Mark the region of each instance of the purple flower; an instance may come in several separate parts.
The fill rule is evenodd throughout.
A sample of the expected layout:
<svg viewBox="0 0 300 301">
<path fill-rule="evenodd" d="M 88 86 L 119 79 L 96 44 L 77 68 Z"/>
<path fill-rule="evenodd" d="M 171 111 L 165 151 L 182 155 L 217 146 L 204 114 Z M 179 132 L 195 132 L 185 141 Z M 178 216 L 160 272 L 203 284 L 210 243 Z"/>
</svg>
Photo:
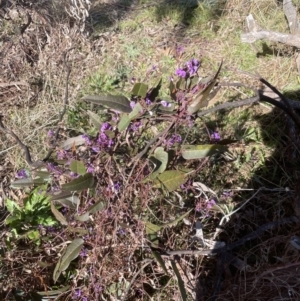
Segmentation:
<svg viewBox="0 0 300 301">
<path fill-rule="evenodd" d="M 185 51 L 184 52 L 184 47 L 180 46 L 179 45 L 176 49 L 176 52 L 178 56 L 181 56 Z"/>
<path fill-rule="evenodd" d="M 166 102 L 168 101 L 162 100 L 161 103 L 162 106 L 165 107 L 171 107 L 172 105 L 173 104 Z"/>
<path fill-rule="evenodd" d="M 175 72 L 176 75 L 180 77 L 185 78 L 186 76 L 186 71 L 182 69 L 178 68 Z"/>
<path fill-rule="evenodd" d="M 173 146 L 176 143 L 180 143 L 182 140 L 181 136 L 178 134 L 172 134 L 172 136 L 168 139 L 166 140 L 164 144 L 169 148 Z"/>
<path fill-rule="evenodd" d="M 214 199 L 210 199 L 212 200 L 207 201 L 206 205 L 206 209 L 211 210 L 209 209 L 213 209 L 211 208 L 216 205 L 216 201 Z"/>
<path fill-rule="evenodd" d="M 107 122 L 103 123 L 103 125 L 101 127 L 101 131 L 102 133 L 107 130 L 112 130 L 112 126 L 108 123 Z"/>
<path fill-rule="evenodd" d="M 85 134 L 83 134 L 82 137 L 85 141 L 85 142 L 87 145 L 91 145 L 92 143 L 89 136 Z"/>
<path fill-rule="evenodd" d="M 136 121 L 132 123 L 131 124 L 130 126 L 129 129 L 130 130 L 134 132 L 136 132 L 142 125 L 142 121 Z"/>
<path fill-rule="evenodd" d="M 88 255 L 88 250 L 86 248 L 82 248 L 79 255 L 81 257 L 87 257 Z"/>
<path fill-rule="evenodd" d="M 93 173 L 94 171 L 94 167 L 90 164 L 88 164 L 87 167 L 87 172 L 89 173 Z"/>
<path fill-rule="evenodd" d="M 220 141 L 221 138 L 218 132 L 216 131 L 212 133 L 211 136 L 211 140 L 215 142 Z"/>
<path fill-rule="evenodd" d="M 133 101 L 130 102 L 130 107 L 133 109 L 136 103 Z"/>
<path fill-rule="evenodd" d="M 122 236 L 126 234 L 126 230 L 122 229 L 118 229 L 120 230 L 117 230 L 117 234 L 123 235 Z"/>
<path fill-rule="evenodd" d="M 151 105 L 152 103 L 152 101 L 147 97 L 146 96 L 145 102 L 147 105 Z"/>
<path fill-rule="evenodd" d="M 64 150 L 58 150 L 57 155 L 57 159 L 62 160 L 66 158 L 67 156 L 67 152 Z"/>
<path fill-rule="evenodd" d="M 49 130 L 47 134 L 48 137 L 50 138 L 54 136 L 54 131 L 53 130 Z"/>
<path fill-rule="evenodd" d="M 17 173 L 17 178 L 21 179 L 28 178 L 28 176 L 27 172 L 23 169 L 21 171 L 20 169 Z"/>
<path fill-rule="evenodd" d="M 186 63 L 186 64 L 188 68 L 190 75 L 192 75 L 196 73 L 198 69 L 200 64 L 198 60 L 194 59 L 191 60 Z"/>
<path fill-rule="evenodd" d="M 130 80 L 130 81 L 133 85 L 135 83 L 137 79 L 134 77 L 133 76 Z"/>
</svg>

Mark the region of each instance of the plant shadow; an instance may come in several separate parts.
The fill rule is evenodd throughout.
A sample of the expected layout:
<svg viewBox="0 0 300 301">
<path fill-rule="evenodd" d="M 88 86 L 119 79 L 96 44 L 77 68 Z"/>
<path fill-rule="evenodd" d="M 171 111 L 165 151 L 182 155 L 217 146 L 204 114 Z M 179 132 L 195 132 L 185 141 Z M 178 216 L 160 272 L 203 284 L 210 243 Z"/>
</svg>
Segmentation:
<svg viewBox="0 0 300 301">
<path fill-rule="evenodd" d="M 219 206 L 223 208 L 229 208 L 229 204 L 233 205 L 231 211 L 226 212 L 228 219 L 221 227 L 216 223 L 219 234 L 216 239 L 221 241 L 225 241 L 227 246 L 240 241 L 240 244 L 216 257 L 206 257 L 203 272 L 207 270 L 207 276 L 199 278 L 197 300 L 279 300 L 278 295 L 280 290 L 280 300 L 287 298 L 298 299 L 300 295 L 300 289 L 294 285 L 294 280 L 297 275 L 299 252 L 293 243 L 300 231 L 296 201 L 299 188 L 300 161 L 298 140 L 300 129 L 296 129 L 295 135 L 291 138 L 291 124 L 286 122 L 287 118 L 283 112 L 277 108 L 269 108 L 268 112 L 256 114 L 254 120 L 259 125 L 256 129 L 260 134 L 260 141 L 243 139 L 247 149 L 238 157 L 239 162 L 225 163 L 230 165 L 225 175 L 223 165 L 223 191 L 231 195 L 221 195 Z M 234 177 L 242 177 L 245 170 L 253 174 L 243 186 L 233 190 Z M 287 92 L 283 95 L 289 99 L 298 100 L 299 90 Z M 233 137 L 238 138 L 246 125 L 247 119 L 239 123 L 240 128 L 233 133 Z M 221 124 L 223 119 L 231 112 L 216 113 L 216 123 Z M 240 109 L 242 110 L 253 110 L 262 105 L 258 104 L 253 107 Z"/>
</svg>

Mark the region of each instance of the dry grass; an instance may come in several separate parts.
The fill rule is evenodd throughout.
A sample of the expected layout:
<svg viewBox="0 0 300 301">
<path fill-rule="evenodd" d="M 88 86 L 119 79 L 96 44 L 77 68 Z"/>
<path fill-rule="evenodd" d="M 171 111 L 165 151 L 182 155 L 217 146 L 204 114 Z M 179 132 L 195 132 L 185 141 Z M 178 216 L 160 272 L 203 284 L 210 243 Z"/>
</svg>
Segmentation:
<svg viewBox="0 0 300 301">
<path fill-rule="evenodd" d="M 281 90 L 298 90 L 299 86 L 293 48 L 270 43 L 258 42 L 253 46 L 240 43 L 240 35 L 244 28 L 245 17 L 251 12 L 261 27 L 287 33 L 287 25 L 280 5 L 276 0 L 252 1 L 231 0 L 224 3 L 224 10 L 215 12 L 214 17 L 200 5 L 190 13 L 190 26 L 185 25 L 184 14 L 175 6 L 167 5 L 164 14 L 153 6 L 145 7 L 134 5 L 129 9 L 126 3 L 119 6 L 115 3 L 94 2 L 89 13 L 94 19 L 92 35 L 86 36 L 80 31 L 81 25 L 64 13 L 60 2 L 53 1 L 53 6 L 38 11 L 33 7 L 20 12 L 17 20 L 1 20 L 3 27 L 1 34 L 1 80 L 0 85 L 1 111 L 6 126 L 14 131 L 30 148 L 34 160 L 42 159 L 48 150 L 47 131 L 56 127 L 59 111 L 63 108 L 66 72 L 63 65 L 63 54 L 74 46 L 67 59 L 72 70 L 69 82 L 69 107 L 80 115 L 77 104 L 82 94 L 94 92 L 90 79 L 96 74 L 127 78 L 122 93 L 129 94 L 132 87 L 129 79 L 133 77 L 153 85 L 161 76 L 166 82 L 177 66 L 184 63 L 185 57 L 177 62 L 174 53 L 177 46 L 184 46 L 187 58 L 193 57 L 204 58 L 200 72 L 209 75 L 224 58 L 224 66 L 221 81 L 239 81 L 251 86 L 257 86 L 256 82 L 238 71 L 256 71 Z M 105 193 L 110 211 L 104 211 L 96 215 L 92 225 L 95 229 L 86 239 L 89 255 L 81 259 L 68 296 L 63 295 L 62 300 L 71 299 L 76 287 L 92 300 L 100 300 L 101 290 L 105 289 L 106 295 L 117 296 L 117 284 L 124 293 L 131 284 L 126 300 L 148 300 L 155 299 L 176 300 L 180 298 L 175 275 L 170 268 L 170 260 L 164 257 L 170 277 L 166 277 L 161 267 L 149 260 L 152 255 L 147 246 L 144 221 L 146 217 L 156 224 L 166 223 L 183 213 L 178 208 L 178 195 L 164 197 L 146 185 L 142 186 L 132 183 L 121 197 Z M 284 136 L 285 132 L 280 122 L 282 115 L 275 113 L 271 116 L 268 108 L 260 106 L 249 110 L 237 109 L 225 115 L 216 114 L 200 122 L 197 139 L 208 139 L 204 125 L 218 130 L 224 138 L 237 139 L 249 135 L 234 151 L 239 157 L 239 161 L 217 164 L 205 161 L 198 176 L 193 180 L 205 183 L 220 194 L 225 188 L 250 187 L 256 188 L 268 184 L 275 188 L 293 187 L 296 174 L 291 174 L 280 161 L 283 157 L 274 154 L 285 151 L 285 146 L 279 141 L 278 136 Z M 289 238 L 299 232 L 298 226 L 289 226 L 269 233 L 237 251 L 236 256 L 248 263 L 247 269 L 224 267 L 224 282 L 218 300 L 254 300 L 254 296 L 263 300 L 298 300 L 300 293 L 296 283 L 298 254 L 289 244 Z M 292 214 L 290 194 L 282 192 L 262 192 L 251 203 L 232 218 L 221 238 L 229 243 L 239 239 L 262 224 Z M 51 275 L 58 251 L 52 254 L 35 253 L 21 250 L 11 256 L 9 252 L 3 262 L 10 274 L 2 288 L 7 291 L 14 287 L 21 287 L 26 291 L 42 291 L 53 286 Z M 190 299 L 207 300 L 213 290 L 216 273 L 216 258 L 186 256 L 176 263 L 188 290 Z M 14 200 L 21 197 L 7 186 L 17 170 L 24 166 L 24 155 L 12 139 L 0 133 L 0 157 L 3 163 L 0 172 L 6 195 Z M 160 235 L 161 243 L 165 249 L 189 249 L 192 227 L 181 224 L 177 226 L 165 228 Z M 248 96 L 249 92 L 227 87 L 219 93 L 215 101 L 220 102 Z M 250 195 L 238 191 L 228 199 L 222 199 L 222 206 L 238 206 Z M 220 217 L 217 213 L 205 221 L 205 237 L 211 237 Z M 31 14 L 33 20 L 22 37 L 14 31 L 14 26 L 26 22 L 26 10 Z M 193 208 L 198 200 L 192 195 L 182 193 L 183 200 Z M 66 137 L 72 127 L 82 131 L 84 126 L 64 122 Z M 187 217 L 192 226 L 199 217 L 196 212 Z M 59 235 L 65 239 L 73 238 L 74 234 L 65 231 Z M 105 174 L 99 181 L 109 186 L 109 175 Z M 58 235 L 51 240 L 54 247 L 62 242 Z M 124 228 L 127 234 L 122 234 L 120 225 L 130 225 Z M 89 196 L 83 193 L 82 197 L 88 204 Z M 35 262 L 43 262 L 50 266 L 42 267 Z M 5 87 L 1 85 L 12 82 L 18 82 Z M 75 227 L 89 227 L 78 223 Z M 193 290 L 198 285 L 198 291 Z M 278 170 L 272 169 L 276 165 Z"/>
</svg>

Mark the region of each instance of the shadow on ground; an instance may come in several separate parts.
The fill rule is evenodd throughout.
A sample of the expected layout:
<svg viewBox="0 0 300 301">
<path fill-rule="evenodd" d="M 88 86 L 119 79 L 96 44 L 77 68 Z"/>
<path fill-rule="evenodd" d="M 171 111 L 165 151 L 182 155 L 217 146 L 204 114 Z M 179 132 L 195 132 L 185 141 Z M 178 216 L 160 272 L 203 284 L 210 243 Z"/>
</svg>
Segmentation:
<svg viewBox="0 0 300 301">
<path fill-rule="evenodd" d="M 291 124 L 286 122 L 286 117 L 283 112 L 276 108 L 267 114 L 258 114 L 256 118 L 259 123 L 264 147 L 274 150 L 270 157 L 256 168 L 256 163 L 260 160 L 259 153 L 253 148 L 245 161 L 241 157 L 239 164 L 248 164 L 253 174 L 245 189 L 230 191 L 232 201 L 238 204 L 235 208 L 237 212 L 230 216 L 230 220 L 222 226 L 217 240 L 225 241 L 227 246 L 240 240 L 241 244 L 229 251 L 215 257 L 205 258 L 203 264 L 203 270 L 200 274 L 197 300 L 300 300 L 300 290 L 296 280 L 298 274 L 300 254 L 295 242 L 300 233 L 299 219 L 291 220 L 293 216 L 299 216 L 297 201 L 300 164 L 298 137 L 299 137 L 299 128 L 295 132 L 291 131 Z M 232 163 L 229 173 L 224 176 L 224 188 L 230 188 L 234 176 L 236 163 Z M 286 97 L 297 100 L 298 91 L 291 91 Z M 220 111 L 216 120 L 221 123 L 224 116 Z M 239 131 L 235 136 L 240 136 L 240 131 L 244 126 L 242 121 Z M 226 201 L 231 197 L 224 197 L 222 202 Z M 251 111 L 254 107 L 246 109 Z M 251 145 L 249 138 L 247 144 Z"/>
</svg>

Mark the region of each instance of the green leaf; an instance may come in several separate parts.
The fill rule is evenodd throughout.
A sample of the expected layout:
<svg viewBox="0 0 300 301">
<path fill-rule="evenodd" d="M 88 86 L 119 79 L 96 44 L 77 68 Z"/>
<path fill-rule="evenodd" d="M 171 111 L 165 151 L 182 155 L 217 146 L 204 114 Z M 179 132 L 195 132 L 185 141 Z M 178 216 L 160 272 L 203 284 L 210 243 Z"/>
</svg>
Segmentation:
<svg viewBox="0 0 300 301">
<path fill-rule="evenodd" d="M 199 159 L 214 155 L 215 154 L 223 152 L 228 150 L 228 148 L 226 145 L 222 145 L 216 144 L 215 145 L 211 144 L 208 144 L 204 145 L 183 145 L 181 149 L 182 155 L 183 158 L 187 160 L 195 159 Z"/>
<path fill-rule="evenodd" d="M 75 215 L 75 219 L 79 221 L 84 222 L 89 220 L 89 212 L 87 212 L 81 215 Z"/>
<path fill-rule="evenodd" d="M 60 288 L 56 290 L 48 290 L 45 292 L 38 292 L 36 293 L 42 296 L 57 296 L 68 290 L 69 290 L 70 286 L 71 285 L 67 285 L 67 286 Z"/>
<path fill-rule="evenodd" d="M 129 113 L 132 111 L 130 104 L 130 102 L 125 96 L 119 95 L 99 94 L 101 95 L 93 96 L 89 95 L 82 98 L 84 99 L 82 100 L 89 101 L 96 104 L 105 106 L 111 109 L 116 110 L 120 112 Z"/>
<path fill-rule="evenodd" d="M 164 226 L 160 226 L 150 223 L 152 222 L 145 221 L 146 233 L 147 234 L 153 234 L 159 231 L 160 231 L 160 229 Z"/>
<path fill-rule="evenodd" d="M 73 137 L 68 139 L 61 144 L 63 145 L 61 145 L 64 150 L 68 150 L 72 148 L 74 144 L 75 146 L 82 145 L 85 143 L 85 139 L 81 136 L 83 135 L 78 135 L 80 136 Z"/>
<path fill-rule="evenodd" d="M 141 103 L 136 103 L 131 113 L 129 114 L 123 114 L 118 124 L 118 130 L 121 131 L 126 130 L 129 125 L 131 121 L 139 115 L 142 109 L 142 106 L 139 104 Z"/>
<path fill-rule="evenodd" d="M 212 79 L 206 79 L 206 82 L 200 82 L 199 84 L 205 85 L 205 88 L 199 92 L 198 93 L 187 107 L 187 114 L 191 115 L 197 112 L 199 109 L 208 105 L 208 98 L 210 93 L 212 89 L 215 85 L 222 66 L 222 61 L 216 73 Z"/>
<path fill-rule="evenodd" d="M 16 189 L 21 188 L 32 186 L 32 185 L 37 186 L 44 184 L 45 184 L 45 181 L 41 178 L 31 179 L 33 178 L 26 178 L 22 179 L 19 179 L 15 181 L 10 185 L 11 187 Z"/>
<path fill-rule="evenodd" d="M 5 201 L 5 204 L 8 211 L 12 214 L 17 210 L 18 211 L 20 211 L 21 210 L 18 204 L 14 201 L 7 198 Z"/>
<path fill-rule="evenodd" d="M 124 114 L 122 115 L 117 127 L 120 132 L 121 132 L 126 129 L 127 129 L 127 128 L 129 125 L 131 121 L 128 115 L 129 114 Z"/>
<path fill-rule="evenodd" d="M 160 78 L 155 87 L 148 92 L 148 98 L 152 101 L 153 101 L 157 98 L 155 97 L 158 97 L 160 89 L 161 89 L 162 83 L 162 78 Z"/>
<path fill-rule="evenodd" d="M 185 213 L 174 220 L 168 223 L 166 223 L 162 226 L 165 227 L 175 226 L 187 216 L 188 216 L 193 209 L 191 209 Z"/>
<path fill-rule="evenodd" d="M 100 118 L 99 115 L 89 110 L 87 110 L 87 114 L 89 115 L 91 123 L 93 124 L 95 128 L 99 130 L 101 126 L 102 123 Z"/>
<path fill-rule="evenodd" d="M 168 272 L 164 262 L 160 254 L 159 253 L 152 250 L 152 253 L 155 258 L 162 268 L 167 275 L 168 273 Z"/>
<path fill-rule="evenodd" d="M 72 260 L 73 260 L 78 257 L 79 254 L 83 244 L 84 244 L 84 240 L 79 238 L 77 238 L 72 241 L 70 245 L 69 244 L 65 251 L 60 258 L 54 270 L 53 277 L 54 282 L 56 282 L 62 272 L 66 270 L 69 266 Z"/>
<path fill-rule="evenodd" d="M 128 116 L 130 120 L 132 120 L 138 116 L 143 109 L 140 103 L 137 102 L 134 107 L 132 111 Z"/>
<path fill-rule="evenodd" d="M 99 201 L 97 202 L 91 206 L 88 210 L 89 213 L 93 214 L 104 209 L 105 208 L 105 204 L 101 201 Z"/>
<path fill-rule="evenodd" d="M 160 174 L 165 171 L 168 161 L 168 153 L 165 151 L 164 151 L 163 147 L 160 147 L 156 148 L 152 157 L 150 157 L 150 160 L 156 165 L 154 170 L 151 174 L 149 179 L 153 180 Z"/>
<path fill-rule="evenodd" d="M 145 98 L 147 94 L 148 88 L 148 86 L 146 84 L 142 83 L 136 83 L 133 88 L 131 93 L 133 94 L 131 95 L 137 96 L 141 96 L 139 97 Z"/>
<path fill-rule="evenodd" d="M 171 170 L 169 171 L 165 171 L 161 174 L 158 177 L 155 181 L 155 186 L 153 187 L 160 187 L 158 188 L 166 187 L 166 189 L 170 192 L 175 190 L 178 188 L 187 181 L 187 173 L 177 170 Z"/>
<path fill-rule="evenodd" d="M 62 213 L 58 211 L 52 202 L 50 202 L 51 210 L 56 219 L 63 225 L 68 225 L 68 223 L 65 218 L 62 214 Z"/>
<path fill-rule="evenodd" d="M 80 201 L 78 197 L 79 196 L 74 195 L 69 197 L 68 197 L 64 199 L 60 199 L 55 202 L 57 202 L 68 207 L 72 209 L 78 208 Z"/>
<path fill-rule="evenodd" d="M 184 283 L 182 279 L 178 269 L 174 260 L 171 260 L 171 264 L 175 274 L 177 278 L 179 288 L 182 298 L 183 301 L 186 301 L 187 299 L 187 294 L 185 288 Z"/>
<path fill-rule="evenodd" d="M 86 173 L 86 174 L 77 178 L 73 180 L 69 183 L 65 184 L 62 185 L 62 190 L 71 191 L 80 191 L 92 187 L 94 183 L 94 178 L 92 173 Z"/>
<path fill-rule="evenodd" d="M 84 175 L 86 173 L 86 169 L 83 162 L 81 161 L 76 160 L 72 159 L 70 163 L 70 169 L 71 171 L 80 175 Z"/>
</svg>

